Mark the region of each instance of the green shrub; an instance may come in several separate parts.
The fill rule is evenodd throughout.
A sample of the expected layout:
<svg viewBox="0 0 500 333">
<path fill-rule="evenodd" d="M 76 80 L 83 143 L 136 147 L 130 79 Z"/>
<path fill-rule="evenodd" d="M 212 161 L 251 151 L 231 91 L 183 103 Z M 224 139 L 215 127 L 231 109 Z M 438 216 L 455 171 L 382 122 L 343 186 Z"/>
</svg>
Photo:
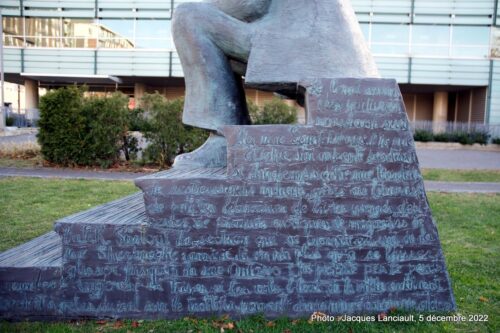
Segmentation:
<svg viewBox="0 0 500 333">
<path fill-rule="evenodd" d="M 457 131 L 444 134 L 447 138 L 447 140 L 441 142 L 456 142 L 460 143 L 464 145 L 471 145 L 475 143 L 482 144 L 487 144 L 489 138 L 489 134 L 487 132 L 479 131 L 465 132 L 467 131 Z"/>
<path fill-rule="evenodd" d="M 71 86 L 51 91 L 41 98 L 40 105 L 40 114 L 38 139 L 43 157 L 50 162 L 65 166 L 76 165 L 109 167 L 118 159 L 120 150 L 123 145 L 122 140 L 126 136 L 128 121 L 127 97 L 119 92 L 109 97 L 93 97 L 85 98 L 83 89 Z"/>
<path fill-rule="evenodd" d="M 496 137 L 492 139 L 492 143 L 495 144 L 500 144 L 500 137 Z"/>
<path fill-rule="evenodd" d="M 174 157 L 178 154 L 189 152 L 197 148 L 205 142 L 209 133 L 205 130 L 184 125 L 182 122 L 183 99 L 178 99 L 170 101 L 156 92 L 155 94 L 146 94 L 141 101 L 141 105 L 145 111 L 148 125 L 144 132 L 145 138 L 149 141 L 149 145 L 145 151 L 145 159 L 159 164 L 163 168 L 172 164 Z"/>
<path fill-rule="evenodd" d="M 469 132 L 463 131 L 445 132 L 433 134 L 432 132 L 424 130 L 416 130 L 414 136 L 415 141 L 427 142 L 431 141 L 440 142 L 451 142 L 460 143 L 466 145 L 471 145 L 475 143 L 482 144 L 487 144 L 490 136 L 488 132 L 480 131 L 475 131 Z"/>
<path fill-rule="evenodd" d="M 137 131 L 143 133 L 147 131 L 149 124 L 148 120 L 145 116 L 145 111 L 141 108 L 136 108 L 129 111 L 128 114 L 128 119 L 127 119 L 129 131 Z M 129 132 L 122 140 L 123 144 L 121 149 L 123 152 L 125 159 L 128 161 L 137 159 L 137 154 L 139 151 L 138 143 L 138 139 Z"/>
<path fill-rule="evenodd" d="M 85 119 L 82 114 L 83 98 L 83 90 L 73 87 L 68 87 L 55 90 L 49 92 L 41 98 L 39 107 L 40 111 L 38 141 L 41 147 L 41 152 L 44 158 L 50 162 L 62 165 L 67 165 L 76 164 L 84 144 L 83 138 L 85 127 Z"/>
<path fill-rule="evenodd" d="M 256 125 L 271 124 L 292 124 L 297 122 L 297 108 L 290 106 L 280 99 L 278 98 L 274 98 L 270 101 L 265 103 L 261 109 L 251 102 L 247 102 L 249 113 L 252 119 L 252 123 Z"/>
<path fill-rule="evenodd" d="M 424 130 L 416 130 L 414 136 L 414 140 L 416 141 L 425 142 L 429 142 L 434 140 L 434 136 L 432 132 Z"/>
<path fill-rule="evenodd" d="M 460 143 L 464 145 L 470 145 L 474 143 L 469 133 L 462 131 L 458 131 L 460 132 L 454 132 L 450 133 L 450 141 L 448 142 L 456 142 Z"/>
<path fill-rule="evenodd" d="M 488 132 L 480 131 L 476 131 L 469 133 L 470 138 L 473 143 L 477 143 L 482 145 L 486 145 L 487 144 L 490 137 L 489 133 Z"/>
<path fill-rule="evenodd" d="M 145 113 L 144 109 L 140 108 L 135 108 L 129 112 L 129 130 L 132 131 L 138 131 L 143 132 L 147 131 L 148 121 L 146 117 L 145 118 Z"/>
<path fill-rule="evenodd" d="M 129 133 L 128 133 L 123 137 L 122 141 L 122 145 L 121 150 L 124 154 L 126 161 L 135 160 L 137 159 L 137 154 L 139 151 L 138 143 L 138 139 Z"/>
<path fill-rule="evenodd" d="M 6 117 L 6 126 L 11 127 L 9 126 L 14 126 L 15 120 L 13 117 Z"/>
<path fill-rule="evenodd" d="M 453 141 L 449 141 L 452 139 L 449 133 L 444 132 L 442 133 L 433 134 L 433 138 L 432 141 L 439 142 L 451 142 Z"/>
<path fill-rule="evenodd" d="M 249 99 L 246 100 L 247 104 L 247 109 L 253 124 L 255 124 L 255 118 L 257 118 L 260 111 L 259 106 Z"/>
<path fill-rule="evenodd" d="M 91 97 L 84 100 L 82 111 L 85 121 L 86 127 L 84 139 L 85 145 L 84 151 L 77 164 L 88 165 L 98 164 L 102 167 L 108 167 L 114 163 L 119 157 L 119 152 L 123 145 L 123 141 L 127 135 L 128 127 L 128 97 L 120 93 L 115 93 L 109 97 Z"/>
</svg>

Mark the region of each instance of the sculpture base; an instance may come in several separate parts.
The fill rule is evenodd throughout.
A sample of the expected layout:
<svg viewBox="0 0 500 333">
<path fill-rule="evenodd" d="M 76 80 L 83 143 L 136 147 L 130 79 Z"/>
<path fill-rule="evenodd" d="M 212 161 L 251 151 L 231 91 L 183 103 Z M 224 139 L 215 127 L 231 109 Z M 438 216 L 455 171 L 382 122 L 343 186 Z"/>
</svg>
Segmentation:
<svg viewBox="0 0 500 333">
<path fill-rule="evenodd" d="M 135 183 L 144 191 L 144 201 L 136 195 L 57 221 L 55 233 L 39 240 L 50 244 L 58 243 L 50 256 L 42 250 L 31 251 L 41 260 L 36 265 L 27 261 L 18 268 L 11 259 L 26 246 L 0 255 L 0 310 L 4 318 L 43 317 L 58 318 L 91 317 L 148 318 L 179 318 L 187 315 L 206 316 L 228 314 L 234 317 L 263 313 L 268 317 L 307 317 L 317 310 L 330 315 L 347 314 L 374 314 L 394 308 L 416 311 L 450 311 L 456 308 L 437 232 L 426 197 L 410 130 L 397 84 L 392 80 L 363 79 L 339 79 L 305 82 L 308 126 L 230 126 L 222 130 L 228 141 L 228 168 L 172 170 L 139 179 Z"/>
</svg>

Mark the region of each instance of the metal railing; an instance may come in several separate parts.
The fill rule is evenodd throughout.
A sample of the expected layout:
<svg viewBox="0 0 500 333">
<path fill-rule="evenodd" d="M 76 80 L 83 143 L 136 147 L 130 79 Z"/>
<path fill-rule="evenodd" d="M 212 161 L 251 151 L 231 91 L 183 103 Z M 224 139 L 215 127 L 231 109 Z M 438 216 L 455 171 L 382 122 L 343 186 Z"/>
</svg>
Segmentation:
<svg viewBox="0 0 500 333">
<path fill-rule="evenodd" d="M 6 117 L 5 120 L 6 122 L 6 126 L 21 127 L 37 127 L 39 116 L 39 109 L 20 109 L 4 108 L 5 113 Z"/>
</svg>

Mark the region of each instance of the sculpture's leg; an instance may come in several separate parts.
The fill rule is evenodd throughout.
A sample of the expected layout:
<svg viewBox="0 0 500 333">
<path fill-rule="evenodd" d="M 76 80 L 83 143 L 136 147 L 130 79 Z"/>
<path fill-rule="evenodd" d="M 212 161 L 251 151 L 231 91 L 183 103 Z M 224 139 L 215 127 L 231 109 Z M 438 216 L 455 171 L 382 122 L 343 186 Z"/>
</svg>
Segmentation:
<svg viewBox="0 0 500 333">
<path fill-rule="evenodd" d="M 250 48 L 250 29 L 248 24 L 230 17 L 208 3 L 187 3 L 176 7 L 172 25 L 174 40 L 184 71 L 186 87 L 186 93 L 183 120 L 186 124 L 208 129 L 215 130 L 222 125 L 231 124 L 248 124 L 248 114 L 241 114 L 246 108 L 245 100 L 239 88 L 239 83 L 235 78 L 229 62 L 228 57 L 234 58 L 244 62 L 248 59 Z"/>
<path fill-rule="evenodd" d="M 184 71 L 186 90 L 183 121 L 186 124 L 215 131 L 208 142 L 197 151 L 179 156 L 173 166 L 187 165 L 200 167 L 207 166 L 220 166 L 225 165 L 225 142 L 214 133 L 221 125 L 242 124 L 249 124 L 249 119 L 245 97 L 240 78 L 234 75 L 230 65 L 229 58 L 247 62 L 250 50 L 251 29 L 249 25 L 225 14 L 209 3 L 187 3 L 177 7 L 175 11 L 172 25 L 174 40 Z M 209 160 L 211 156 L 217 156 L 217 161 Z"/>
</svg>

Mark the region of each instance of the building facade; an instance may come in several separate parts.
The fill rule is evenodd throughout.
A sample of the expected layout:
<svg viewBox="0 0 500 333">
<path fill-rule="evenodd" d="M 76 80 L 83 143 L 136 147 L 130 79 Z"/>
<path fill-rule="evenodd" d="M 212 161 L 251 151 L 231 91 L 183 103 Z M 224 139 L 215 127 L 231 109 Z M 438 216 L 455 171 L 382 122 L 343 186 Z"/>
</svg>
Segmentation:
<svg viewBox="0 0 500 333">
<path fill-rule="evenodd" d="M 171 38 L 170 21 L 175 7 L 186 0 L 1 0 L 0 5 L 3 17 L 4 64 L 6 81 L 24 86 L 25 99 L 24 104 L 27 109 L 36 108 L 40 88 L 52 88 L 69 84 L 86 84 L 91 91 L 111 91 L 120 90 L 136 99 L 148 91 L 158 91 L 170 98 L 184 94 L 183 72 Z M 500 124 L 500 10 L 498 0 L 351 0 L 366 38 L 375 57 L 382 76 L 397 79 L 404 97 L 409 119 L 416 122 L 423 121 L 462 123 Z M 248 96 L 259 103 L 272 97 L 270 93 L 248 90 Z"/>
</svg>

